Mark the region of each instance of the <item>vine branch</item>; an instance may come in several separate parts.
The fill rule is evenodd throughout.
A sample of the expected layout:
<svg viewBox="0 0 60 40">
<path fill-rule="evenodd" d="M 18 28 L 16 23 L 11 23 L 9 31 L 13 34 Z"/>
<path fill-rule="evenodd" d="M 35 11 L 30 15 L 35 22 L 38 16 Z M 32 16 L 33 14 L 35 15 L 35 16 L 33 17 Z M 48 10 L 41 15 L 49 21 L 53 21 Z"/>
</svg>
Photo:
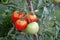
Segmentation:
<svg viewBox="0 0 60 40">
<path fill-rule="evenodd" d="M 27 0 L 27 1 L 29 8 L 29 12 L 30 10 L 33 14 L 34 12 L 32 2 L 33 1 Z"/>
<path fill-rule="evenodd" d="M 31 11 L 34 15 L 34 12 L 32 2 L 31 0 L 27 0 L 28 5 L 29 7 L 29 11 Z M 36 34 L 34 34 L 33 37 L 34 40 L 38 40 L 38 35 Z"/>
<path fill-rule="evenodd" d="M 33 36 L 34 40 L 38 40 L 38 35 L 36 34 Z"/>
</svg>

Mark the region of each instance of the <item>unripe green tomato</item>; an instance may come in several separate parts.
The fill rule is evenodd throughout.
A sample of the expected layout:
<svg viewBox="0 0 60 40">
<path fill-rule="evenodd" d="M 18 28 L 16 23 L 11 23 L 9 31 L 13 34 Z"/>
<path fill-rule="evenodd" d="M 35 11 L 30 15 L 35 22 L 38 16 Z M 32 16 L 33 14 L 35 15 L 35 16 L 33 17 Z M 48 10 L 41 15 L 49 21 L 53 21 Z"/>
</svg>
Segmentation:
<svg viewBox="0 0 60 40">
<path fill-rule="evenodd" d="M 54 2 L 59 3 L 60 1 L 60 0 L 54 0 Z"/>
<path fill-rule="evenodd" d="M 38 24 L 39 23 L 33 22 L 29 24 L 28 24 L 26 29 L 28 33 L 32 34 L 36 34 L 38 32 L 39 28 Z"/>
</svg>

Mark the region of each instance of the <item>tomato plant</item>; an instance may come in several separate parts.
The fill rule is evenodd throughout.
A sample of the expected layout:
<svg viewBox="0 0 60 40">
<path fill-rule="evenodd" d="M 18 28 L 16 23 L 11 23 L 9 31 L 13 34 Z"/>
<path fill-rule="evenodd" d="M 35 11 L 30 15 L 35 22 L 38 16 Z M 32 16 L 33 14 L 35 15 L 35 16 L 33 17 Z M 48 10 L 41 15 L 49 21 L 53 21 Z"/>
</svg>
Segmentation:
<svg viewBox="0 0 60 40">
<path fill-rule="evenodd" d="M 60 40 L 60 0 L 0 0 L 0 40 Z M 39 28 L 39 27 L 40 27 L 40 31 Z M 39 24 L 39 26 L 37 25 Z M 17 28 L 17 32 L 16 30 Z M 18 11 L 15 11 L 16 10 Z M 39 29 L 39 32 L 38 31 Z"/>
<path fill-rule="evenodd" d="M 27 21 L 23 19 L 18 19 L 15 24 L 15 28 L 20 31 L 25 30 L 27 26 Z"/>
</svg>

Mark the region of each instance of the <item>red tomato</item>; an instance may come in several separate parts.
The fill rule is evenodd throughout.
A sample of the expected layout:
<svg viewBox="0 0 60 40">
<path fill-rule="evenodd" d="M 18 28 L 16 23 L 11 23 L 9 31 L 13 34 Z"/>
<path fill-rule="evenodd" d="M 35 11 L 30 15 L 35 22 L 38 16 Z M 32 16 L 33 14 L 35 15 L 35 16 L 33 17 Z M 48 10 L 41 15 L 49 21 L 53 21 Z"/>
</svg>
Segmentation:
<svg viewBox="0 0 60 40">
<path fill-rule="evenodd" d="M 25 20 L 18 19 L 20 20 L 17 20 L 15 24 L 15 28 L 20 31 L 22 31 L 26 29 L 27 25 L 27 21 Z"/>
<path fill-rule="evenodd" d="M 24 17 L 25 14 L 24 13 L 20 13 L 17 11 L 16 11 L 12 13 L 12 19 L 14 23 L 19 19 L 23 17 Z"/>
<path fill-rule="evenodd" d="M 17 22 L 15 21 L 19 19 L 19 13 L 20 12 L 16 11 L 12 13 L 12 21 L 15 22 Z"/>
<path fill-rule="evenodd" d="M 19 14 L 19 18 L 21 18 L 25 16 L 25 14 L 26 13 L 22 12 Z"/>
<path fill-rule="evenodd" d="M 35 14 L 30 14 L 30 12 L 27 16 L 27 17 L 30 23 L 31 22 L 36 22 L 37 20 L 37 18 Z"/>
<path fill-rule="evenodd" d="M 25 19 L 29 25 L 29 22 L 26 16 Z"/>
</svg>

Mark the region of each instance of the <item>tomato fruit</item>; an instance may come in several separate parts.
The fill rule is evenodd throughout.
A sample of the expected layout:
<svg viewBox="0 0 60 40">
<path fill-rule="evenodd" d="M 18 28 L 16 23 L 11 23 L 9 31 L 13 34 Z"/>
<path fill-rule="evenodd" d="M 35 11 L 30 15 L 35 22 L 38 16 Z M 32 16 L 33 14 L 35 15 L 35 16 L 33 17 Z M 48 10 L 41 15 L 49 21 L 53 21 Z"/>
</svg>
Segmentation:
<svg viewBox="0 0 60 40">
<path fill-rule="evenodd" d="M 19 13 L 20 12 L 16 11 L 12 13 L 12 21 L 15 22 L 19 19 Z"/>
<path fill-rule="evenodd" d="M 16 11 L 12 13 L 12 19 L 14 23 L 19 19 L 23 17 L 24 17 L 24 13 L 20 13 L 17 11 Z"/>
<path fill-rule="evenodd" d="M 29 22 L 26 16 L 25 19 L 29 25 Z"/>
<path fill-rule="evenodd" d="M 19 18 L 21 18 L 25 16 L 25 14 L 26 13 L 22 12 L 20 13 L 19 14 Z"/>
<path fill-rule="evenodd" d="M 27 18 L 30 24 L 30 22 L 36 22 L 37 20 L 37 18 L 35 14 L 31 14 L 29 13 L 27 14 Z"/>
<path fill-rule="evenodd" d="M 27 21 L 23 19 L 24 20 L 20 19 L 18 20 L 17 20 L 15 24 L 15 28 L 20 31 L 22 31 L 26 29 L 27 25 Z"/>
<path fill-rule="evenodd" d="M 36 34 L 38 32 L 39 28 L 38 24 L 39 23 L 33 22 L 29 24 L 28 24 L 26 29 L 28 33 L 32 34 Z"/>
</svg>

